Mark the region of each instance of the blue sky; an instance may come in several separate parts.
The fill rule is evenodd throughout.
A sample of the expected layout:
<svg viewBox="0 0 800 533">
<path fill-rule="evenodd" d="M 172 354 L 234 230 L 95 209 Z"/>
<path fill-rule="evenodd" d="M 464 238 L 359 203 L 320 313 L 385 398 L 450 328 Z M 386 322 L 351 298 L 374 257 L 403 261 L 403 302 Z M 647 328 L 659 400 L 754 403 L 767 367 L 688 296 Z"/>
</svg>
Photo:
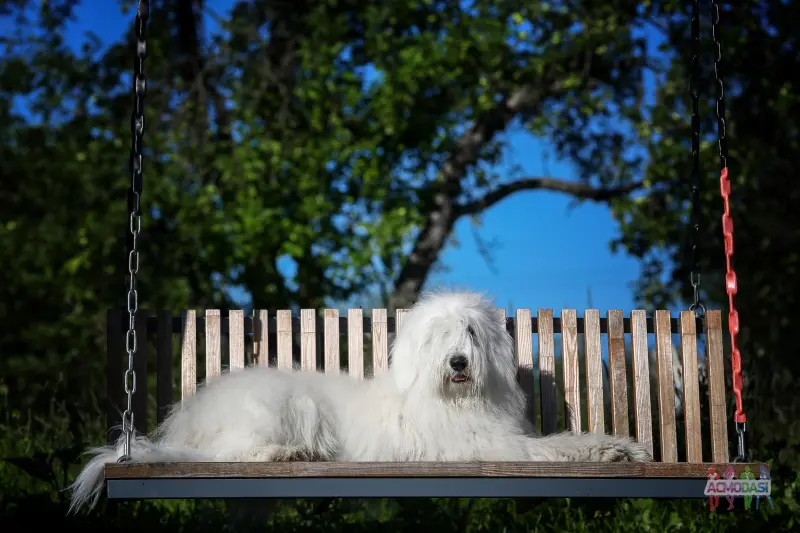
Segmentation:
<svg viewBox="0 0 800 533">
<path fill-rule="evenodd" d="M 484 241 L 495 241 L 492 258 L 497 272 L 492 272 L 480 255 L 468 220 L 461 220 L 454 232 L 460 245 L 446 250 L 442 259 L 448 271 L 433 276 L 428 286 L 447 285 L 482 291 L 493 297 L 500 307 L 553 308 L 586 308 L 590 291 L 593 306 L 600 309 L 631 309 L 635 306 L 632 284 L 639 276 L 638 261 L 623 254 L 612 254 L 608 246 L 616 233 L 616 225 L 607 206 L 587 203 L 569 209 L 571 198 L 547 192 L 523 192 L 515 195 L 484 213 L 480 233 Z M 105 44 L 117 40 L 132 23 L 134 12 L 122 13 L 116 1 L 110 0 L 82 2 L 69 29 L 68 42 L 77 48 L 84 39 L 86 31 L 93 31 Z M 545 176 L 573 179 L 578 177 L 569 162 L 557 160 L 548 144 L 522 132 L 509 134 L 510 147 L 505 163 L 520 165 L 526 175 Z M 207 3 L 216 13 L 224 15 L 231 4 L 230 0 L 211 0 Z"/>
</svg>

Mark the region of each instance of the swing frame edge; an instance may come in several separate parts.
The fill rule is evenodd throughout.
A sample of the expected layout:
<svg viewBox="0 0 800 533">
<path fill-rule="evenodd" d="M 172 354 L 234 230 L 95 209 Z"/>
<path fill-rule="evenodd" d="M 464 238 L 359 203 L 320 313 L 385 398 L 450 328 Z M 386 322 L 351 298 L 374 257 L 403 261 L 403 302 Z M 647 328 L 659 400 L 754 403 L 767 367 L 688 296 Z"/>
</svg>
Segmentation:
<svg viewBox="0 0 800 533">
<path fill-rule="evenodd" d="M 184 463 L 106 464 L 105 475 L 108 498 L 114 500 L 165 499 L 313 498 L 322 497 L 365 498 L 446 497 L 530 497 L 703 499 L 710 467 L 720 474 L 730 465 L 715 463 L 596 463 L 550 462 L 312 462 L 255 463 L 190 462 Z M 737 479 L 747 466 L 753 474 L 759 472 L 762 463 L 733 463 Z"/>
</svg>

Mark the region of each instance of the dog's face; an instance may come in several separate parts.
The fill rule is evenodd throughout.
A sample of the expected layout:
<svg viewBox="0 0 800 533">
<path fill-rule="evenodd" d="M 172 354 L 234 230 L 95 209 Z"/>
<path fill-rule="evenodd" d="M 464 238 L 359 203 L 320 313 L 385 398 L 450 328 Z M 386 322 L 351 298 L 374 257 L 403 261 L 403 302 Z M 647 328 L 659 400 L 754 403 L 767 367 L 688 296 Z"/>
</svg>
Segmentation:
<svg viewBox="0 0 800 533">
<path fill-rule="evenodd" d="M 401 390 L 415 389 L 414 394 L 436 393 L 443 399 L 462 403 L 466 400 L 477 400 L 481 402 L 507 402 L 509 396 L 516 396 L 519 388 L 516 382 L 516 366 L 512 341 L 495 307 L 479 295 L 472 293 L 441 293 L 423 297 L 408 313 L 392 347 L 391 370 Z"/>
</svg>

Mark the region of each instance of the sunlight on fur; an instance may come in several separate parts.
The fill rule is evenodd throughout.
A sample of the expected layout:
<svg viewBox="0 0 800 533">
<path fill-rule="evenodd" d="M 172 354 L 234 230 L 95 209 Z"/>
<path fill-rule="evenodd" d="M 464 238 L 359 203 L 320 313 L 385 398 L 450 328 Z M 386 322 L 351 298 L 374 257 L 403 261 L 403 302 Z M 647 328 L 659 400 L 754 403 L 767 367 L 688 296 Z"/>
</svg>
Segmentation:
<svg viewBox="0 0 800 533">
<path fill-rule="evenodd" d="M 389 372 L 367 381 L 356 381 L 345 375 L 338 376 L 255 367 L 221 376 L 173 409 L 171 414 L 151 437 L 136 436 L 131 445 L 131 457 L 138 462 L 201 461 L 574 461 L 602 462 L 651 460 L 645 448 L 631 440 L 604 435 L 566 433 L 537 437 L 526 417 L 525 395 L 518 383 L 513 343 L 492 303 L 477 294 L 462 292 L 439 292 L 426 295 L 409 311 L 392 347 Z M 122 456 L 122 440 L 116 445 L 89 450 L 92 457 L 72 486 L 72 510 L 96 504 L 104 488 L 103 467 Z"/>
</svg>

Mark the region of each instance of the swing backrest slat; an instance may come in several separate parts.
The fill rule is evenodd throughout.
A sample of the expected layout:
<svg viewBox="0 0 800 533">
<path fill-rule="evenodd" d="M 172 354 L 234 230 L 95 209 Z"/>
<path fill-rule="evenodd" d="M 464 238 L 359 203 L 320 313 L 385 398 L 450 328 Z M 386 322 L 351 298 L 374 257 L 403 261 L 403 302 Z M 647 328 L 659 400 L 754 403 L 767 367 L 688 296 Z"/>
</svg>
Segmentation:
<svg viewBox="0 0 800 533">
<path fill-rule="evenodd" d="M 603 371 L 600 318 L 599 310 L 589 308 L 585 313 L 584 321 L 585 325 L 584 338 L 585 345 L 587 396 L 588 431 L 601 434 L 605 432 L 605 424 L 603 380 Z"/>
<path fill-rule="evenodd" d="M 693 311 L 680 311 L 681 363 L 683 374 L 682 386 L 685 424 L 687 462 L 694 463 L 702 463 L 701 421 L 699 381 L 696 324 Z"/>
<path fill-rule="evenodd" d="M 655 325 L 658 391 L 659 421 L 662 462 L 677 462 L 677 441 L 675 411 L 675 388 L 673 384 L 673 349 L 670 312 L 666 310 L 656 310 L 654 320 Z"/>
<path fill-rule="evenodd" d="M 650 363 L 648 349 L 648 335 L 647 316 L 645 310 L 633 310 L 630 321 L 631 327 L 632 362 L 633 374 L 633 391 L 635 415 L 636 439 L 652 453 L 654 448 L 652 409 L 650 379 Z"/>
<path fill-rule="evenodd" d="M 376 375 L 388 371 L 388 365 L 389 361 L 388 354 L 388 340 L 389 336 L 387 314 L 387 309 L 373 309 L 372 314 L 372 354 L 373 374 Z"/>
<path fill-rule="evenodd" d="M 725 391 L 725 379 L 723 359 L 723 345 L 721 311 L 708 311 L 706 319 L 706 336 L 708 379 L 710 407 L 711 442 L 713 461 L 724 462 L 729 459 Z"/>
<path fill-rule="evenodd" d="M 244 320 L 244 310 L 231 310 L 229 313 L 229 368 L 232 370 L 240 370 L 245 368 L 245 343 Z"/>
<path fill-rule="evenodd" d="M 561 314 L 562 332 L 562 368 L 564 380 L 565 429 L 575 432 L 580 432 L 582 427 L 580 373 L 577 319 L 577 311 L 572 309 L 564 309 Z"/>
<path fill-rule="evenodd" d="M 269 327 L 268 310 L 256 310 L 253 315 L 253 365 L 258 366 L 268 366 L 268 347 Z"/>
<path fill-rule="evenodd" d="M 630 436 L 629 426 L 626 364 L 625 347 L 625 336 L 623 314 L 623 310 L 609 310 L 607 315 L 608 331 L 607 335 L 609 360 L 609 386 L 611 398 L 611 422 L 613 434 L 617 436 Z"/>
<path fill-rule="evenodd" d="M 531 392 L 528 396 L 527 412 L 530 419 L 535 419 L 534 390 L 534 376 L 532 336 L 523 334 L 523 332 L 532 331 L 532 318 L 530 309 L 518 309 L 516 312 L 516 325 L 515 338 L 516 356 L 518 371 L 518 379 L 523 389 Z M 504 311 L 500 320 L 505 320 L 505 313 Z"/>
<path fill-rule="evenodd" d="M 348 328 L 347 326 L 348 336 L 348 374 L 355 379 L 359 380 L 364 379 L 364 350 L 363 343 L 364 339 L 363 318 L 363 314 L 361 309 L 349 309 L 347 314 Z"/>
<path fill-rule="evenodd" d="M 195 310 L 189 310 L 185 312 L 181 342 L 181 399 L 183 400 L 195 394 L 197 381 L 197 319 Z M 159 335 L 164 334 L 160 330 Z"/>
<path fill-rule="evenodd" d="M 300 349 L 301 369 L 304 371 L 316 371 L 316 321 L 315 310 L 311 309 L 302 309 L 300 319 Z"/>
<path fill-rule="evenodd" d="M 556 433 L 558 420 L 556 399 L 557 395 L 555 358 L 555 346 L 553 320 L 553 312 L 549 309 L 540 309 L 537 314 L 538 324 L 538 359 L 540 391 L 542 418 L 542 434 Z M 530 337 L 526 333 L 525 337 Z"/>
<path fill-rule="evenodd" d="M 324 369 L 326 374 L 338 374 L 340 371 L 340 344 L 339 321 L 339 311 L 335 309 L 326 309 L 324 312 Z"/>
<path fill-rule="evenodd" d="M 208 309 L 206 313 L 205 346 L 206 364 L 206 381 L 209 382 L 221 374 L 222 368 L 221 324 L 221 315 L 220 310 L 214 309 Z"/>
<path fill-rule="evenodd" d="M 292 320 L 291 311 L 287 310 L 279 310 L 277 313 L 277 367 L 283 369 L 292 369 L 293 365 L 292 354 L 292 340 L 293 336 L 292 327 Z"/>
</svg>

